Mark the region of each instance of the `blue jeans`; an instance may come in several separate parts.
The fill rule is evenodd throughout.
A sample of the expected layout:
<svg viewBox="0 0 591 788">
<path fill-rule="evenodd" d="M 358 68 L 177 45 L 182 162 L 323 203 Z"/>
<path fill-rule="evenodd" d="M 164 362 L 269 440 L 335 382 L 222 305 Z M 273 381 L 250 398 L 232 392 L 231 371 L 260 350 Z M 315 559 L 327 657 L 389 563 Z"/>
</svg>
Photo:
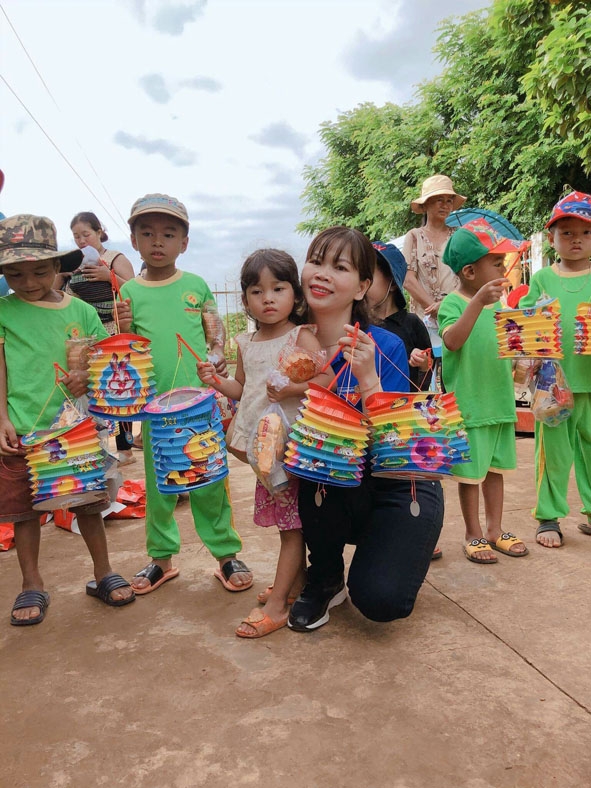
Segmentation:
<svg viewBox="0 0 591 788">
<path fill-rule="evenodd" d="M 344 574 L 343 550 L 346 543 L 357 545 L 350 567 L 347 583 L 351 600 L 366 618 L 382 622 L 409 616 L 428 569 L 443 523 L 444 507 L 442 485 L 437 481 L 416 481 L 416 498 L 420 506 L 420 514 L 415 518 L 410 511 L 412 496 L 410 481 L 373 478 L 366 474 L 360 487 L 353 488 L 326 486 L 320 507 L 316 506 L 315 497 L 318 487 L 315 482 L 300 480 L 299 511 L 305 540 L 309 550 L 308 582 L 321 586 L 337 586 Z"/>
</svg>

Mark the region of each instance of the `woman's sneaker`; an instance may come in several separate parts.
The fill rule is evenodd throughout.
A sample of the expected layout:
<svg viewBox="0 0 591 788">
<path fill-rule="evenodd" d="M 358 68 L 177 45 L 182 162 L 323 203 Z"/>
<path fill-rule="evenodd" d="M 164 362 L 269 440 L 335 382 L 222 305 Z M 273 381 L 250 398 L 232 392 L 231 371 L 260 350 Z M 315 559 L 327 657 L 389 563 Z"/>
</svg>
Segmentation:
<svg viewBox="0 0 591 788">
<path fill-rule="evenodd" d="M 325 585 L 320 585 L 308 582 L 291 608 L 288 620 L 288 627 L 294 630 L 304 632 L 316 629 L 327 623 L 329 619 L 329 610 L 333 607 L 342 603 L 348 597 L 343 578 L 337 584 Z"/>
</svg>

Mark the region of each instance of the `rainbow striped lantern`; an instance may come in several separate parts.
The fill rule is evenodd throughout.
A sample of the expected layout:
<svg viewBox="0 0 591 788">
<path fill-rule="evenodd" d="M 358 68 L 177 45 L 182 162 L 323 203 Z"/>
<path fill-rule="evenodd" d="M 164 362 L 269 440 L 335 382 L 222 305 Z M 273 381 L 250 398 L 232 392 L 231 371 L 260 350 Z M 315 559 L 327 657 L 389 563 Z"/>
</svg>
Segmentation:
<svg viewBox="0 0 591 788">
<path fill-rule="evenodd" d="M 69 508 L 95 502 L 105 498 L 106 482 L 104 477 L 105 453 L 101 447 L 94 418 L 86 417 L 70 426 L 29 433 L 20 440 L 26 451 L 26 458 L 33 495 L 33 508 L 37 510 L 51 510 Z"/>
<path fill-rule="evenodd" d="M 300 408 L 299 415 L 291 428 L 284 458 L 284 468 L 296 476 L 324 484 L 340 486 L 356 486 L 360 484 L 364 466 L 366 450 L 369 440 L 369 425 L 366 417 L 343 399 L 327 389 L 311 383 Z"/>
<path fill-rule="evenodd" d="M 370 452 L 373 476 L 395 478 L 437 479 L 451 474 L 452 465 L 469 461 L 469 447 L 462 419 L 453 392 L 444 394 L 428 392 L 406 393 L 379 392 L 368 397 L 366 406 L 372 429 Z"/>
<path fill-rule="evenodd" d="M 563 354 L 561 345 L 562 335 L 560 316 L 560 303 L 556 298 L 538 302 L 534 307 L 519 309 L 504 309 L 495 311 L 495 328 L 499 350 L 499 358 L 562 358 Z"/>
<path fill-rule="evenodd" d="M 88 395 L 90 412 L 115 418 L 119 420 L 136 421 L 145 419 L 144 411 L 145 405 L 153 399 L 155 395 L 153 364 L 150 348 L 150 342 L 147 338 L 132 334 L 117 334 L 95 343 L 89 350 L 89 390 Z"/>
<path fill-rule="evenodd" d="M 221 480 L 228 474 L 227 454 L 221 417 L 213 389 L 181 388 L 161 394 L 145 407 L 146 416 L 150 419 L 151 442 L 157 485 L 160 492 L 173 494 L 193 490 Z"/>
<path fill-rule="evenodd" d="M 591 355 L 591 302 L 584 302 L 579 304 L 575 318 L 574 343 L 574 354 Z"/>
</svg>

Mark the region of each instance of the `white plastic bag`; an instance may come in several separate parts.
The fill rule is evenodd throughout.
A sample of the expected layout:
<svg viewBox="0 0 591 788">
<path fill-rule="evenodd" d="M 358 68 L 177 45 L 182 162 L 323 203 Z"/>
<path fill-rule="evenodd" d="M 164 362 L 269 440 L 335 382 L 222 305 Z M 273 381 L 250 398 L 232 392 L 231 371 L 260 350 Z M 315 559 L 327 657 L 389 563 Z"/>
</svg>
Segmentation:
<svg viewBox="0 0 591 788">
<path fill-rule="evenodd" d="M 247 447 L 247 459 L 261 483 L 273 496 L 288 487 L 288 476 L 282 465 L 290 426 L 280 405 L 273 403 L 264 412 L 250 435 Z"/>
</svg>

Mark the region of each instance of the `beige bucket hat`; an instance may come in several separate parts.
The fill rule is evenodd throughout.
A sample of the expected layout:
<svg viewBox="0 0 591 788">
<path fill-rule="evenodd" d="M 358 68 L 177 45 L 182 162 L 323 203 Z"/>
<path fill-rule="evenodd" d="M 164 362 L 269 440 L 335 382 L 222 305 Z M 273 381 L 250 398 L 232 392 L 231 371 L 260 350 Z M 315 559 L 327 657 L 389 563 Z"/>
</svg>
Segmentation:
<svg viewBox="0 0 591 788">
<path fill-rule="evenodd" d="M 424 205 L 426 201 L 432 197 L 443 195 L 449 195 L 454 197 L 454 201 L 453 210 L 457 210 L 463 205 L 467 198 L 456 193 L 453 187 L 453 184 L 450 178 L 444 175 L 436 174 L 426 179 L 423 183 L 421 189 L 421 195 L 410 203 L 412 212 L 419 214 L 424 213 Z"/>
</svg>

